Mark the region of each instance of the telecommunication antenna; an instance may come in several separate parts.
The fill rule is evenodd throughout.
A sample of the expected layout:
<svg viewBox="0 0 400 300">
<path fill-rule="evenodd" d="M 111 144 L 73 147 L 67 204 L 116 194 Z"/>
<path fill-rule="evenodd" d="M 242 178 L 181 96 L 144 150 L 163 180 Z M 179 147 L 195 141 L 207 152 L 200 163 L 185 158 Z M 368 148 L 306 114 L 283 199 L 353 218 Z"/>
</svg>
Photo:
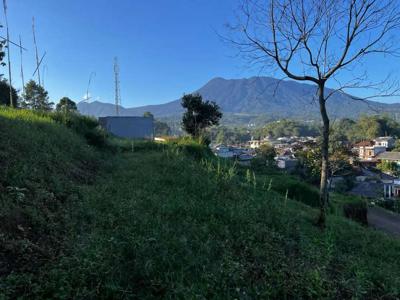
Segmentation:
<svg viewBox="0 0 400 300">
<path fill-rule="evenodd" d="M 120 93 L 120 88 L 119 73 L 119 69 L 118 60 L 116 56 L 114 59 L 114 67 L 115 85 L 115 101 L 116 111 L 116 115 L 119 116 L 119 108 L 121 104 Z"/>
<path fill-rule="evenodd" d="M 33 38 L 35 49 L 36 63 L 36 67 L 38 78 L 38 84 L 41 85 L 40 72 L 39 66 L 40 66 L 38 50 L 37 46 L 35 30 L 35 20 L 33 16 L 32 19 L 32 26 Z M 43 59 L 44 55 L 42 58 Z"/>
<path fill-rule="evenodd" d="M 22 83 L 22 87 L 24 93 L 25 91 L 25 83 L 24 78 L 23 65 L 23 61 L 22 46 L 21 35 L 19 35 L 19 40 L 20 56 L 20 72 Z"/>
<path fill-rule="evenodd" d="M 91 84 L 92 78 L 96 76 L 96 73 L 95 72 L 91 72 L 89 77 L 86 93 L 83 101 L 89 102 L 89 101 L 91 97 L 89 93 L 89 89 Z"/>
</svg>

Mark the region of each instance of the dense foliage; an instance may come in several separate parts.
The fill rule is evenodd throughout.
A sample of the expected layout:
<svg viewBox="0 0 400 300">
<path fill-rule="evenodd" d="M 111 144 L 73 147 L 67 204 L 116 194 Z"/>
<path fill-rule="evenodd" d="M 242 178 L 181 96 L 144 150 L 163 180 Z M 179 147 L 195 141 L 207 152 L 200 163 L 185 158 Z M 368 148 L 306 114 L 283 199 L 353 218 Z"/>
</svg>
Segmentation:
<svg viewBox="0 0 400 300">
<path fill-rule="evenodd" d="M 24 108 L 36 110 L 41 111 L 50 111 L 55 104 L 49 101 L 48 93 L 43 87 L 38 84 L 33 80 L 30 80 L 25 86 L 24 92 L 22 96 L 23 99 L 21 105 Z"/>
<path fill-rule="evenodd" d="M 210 133 L 209 131 L 211 141 L 212 141 L 217 144 L 224 144 L 228 145 L 243 144 L 247 142 L 251 139 L 251 134 L 249 130 L 243 127 L 238 127 L 232 128 L 224 126 L 217 126 L 219 127 L 214 127 L 210 129 Z"/>
<path fill-rule="evenodd" d="M 215 102 L 206 100 L 207 101 L 203 101 L 201 94 L 189 94 L 183 96 L 181 104 L 184 109 L 186 110 L 183 115 L 182 122 L 182 126 L 185 131 L 189 134 L 194 137 L 198 137 L 203 134 L 205 129 L 211 126 L 218 125 L 221 118 L 222 114 L 219 107 Z"/>
<path fill-rule="evenodd" d="M 321 168 L 321 148 L 319 143 L 314 144 L 309 144 L 306 150 L 301 150 L 295 153 L 298 159 L 299 157 L 300 164 L 297 172 L 303 176 L 307 181 L 317 183 L 319 179 Z M 342 143 L 339 141 L 331 140 L 329 149 L 330 161 L 328 172 L 328 176 L 331 177 L 341 175 L 352 175 L 352 166 L 350 162 L 351 158 L 354 158 L 354 154 L 347 145 Z"/>
<path fill-rule="evenodd" d="M 10 100 L 10 86 L 7 80 L 3 79 L 4 80 L 0 80 L 0 105 L 5 105 L 10 106 L 11 101 Z M 12 95 L 14 106 L 18 106 L 19 102 L 19 97 L 17 92 L 15 88 L 13 87 L 11 87 L 12 91 Z"/>
<path fill-rule="evenodd" d="M 73 112 L 77 112 L 77 106 L 75 102 L 69 98 L 67 97 L 62 97 L 59 102 L 56 106 L 56 111 L 61 112 L 68 113 Z"/>
<path fill-rule="evenodd" d="M 400 167 L 396 162 L 390 161 L 381 161 L 381 162 L 377 164 L 377 168 L 381 170 L 382 172 L 391 174 L 395 176 L 400 176 Z"/>
<path fill-rule="evenodd" d="M 319 127 L 314 123 L 303 123 L 292 120 L 284 119 L 269 123 L 260 129 L 256 130 L 255 135 L 258 137 L 263 137 L 268 136 L 276 138 L 279 137 L 302 136 L 315 136 L 319 135 Z"/>
<path fill-rule="evenodd" d="M 355 142 L 363 140 L 371 140 L 377 137 L 384 136 L 400 137 L 400 125 L 398 122 L 386 115 L 377 115 L 369 116 L 365 115 L 360 117 L 357 121 L 346 119 L 341 120 L 333 124 L 333 138 Z"/>
</svg>

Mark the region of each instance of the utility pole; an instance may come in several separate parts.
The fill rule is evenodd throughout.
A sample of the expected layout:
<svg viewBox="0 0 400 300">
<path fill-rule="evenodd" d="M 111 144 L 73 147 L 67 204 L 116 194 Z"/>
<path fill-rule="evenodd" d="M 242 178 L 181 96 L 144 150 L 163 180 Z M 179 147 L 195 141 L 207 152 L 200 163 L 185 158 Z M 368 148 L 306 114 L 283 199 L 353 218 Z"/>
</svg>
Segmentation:
<svg viewBox="0 0 400 300">
<path fill-rule="evenodd" d="M 121 103 L 120 94 L 119 69 L 118 60 L 116 56 L 114 59 L 114 68 L 115 86 L 115 101 L 116 111 L 116 115 L 119 116 L 119 107 Z"/>
<path fill-rule="evenodd" d="M 45 85 L 45 70 L 46 72 L 48 71 L 47 66 L 48 65 L 43 65 L 42 72 L 42 86 L 44 89 Z"/>
<path fill-rule="evenodd" d="M 22 82 L 22 84 L 23 94 L 25 91 L 25 83 L 24 79 L 23 64 L 22 46 L 21 36 L 20 34 L 19 36 L 19 40 L 20 56 L 20 65 L 21 63 L 20 70 Z"/>
<path fill-rule="evenodd" d="M 39 58 L 37 46 L 36 40 L 35 27 L 35 20 L 33 16 L 32 18 L 32 24 L 33 38 L 35 49 L 36 61 L 37 69 L 38 81 L 39 87 L 41 84 L 40 74 L 40 70 L 39 66 L 40 64 L 39 62 Z"/>
<path fill-rule="evenodd" d="M 6 0 L 3 0 L 3 6 L 5 18 L 6 27 L 7 41 L 7 53 L 8 63 L 9 83 L 9 90 L 10 102 L 10 106 L 13 107 L 17 105 L 14 105 L 14 104 L 12 92 L 12 83 L 11 68 L 10 49 L 10 41 L 9 30 L 7 14 L 7 7 Z"/>
</svg>

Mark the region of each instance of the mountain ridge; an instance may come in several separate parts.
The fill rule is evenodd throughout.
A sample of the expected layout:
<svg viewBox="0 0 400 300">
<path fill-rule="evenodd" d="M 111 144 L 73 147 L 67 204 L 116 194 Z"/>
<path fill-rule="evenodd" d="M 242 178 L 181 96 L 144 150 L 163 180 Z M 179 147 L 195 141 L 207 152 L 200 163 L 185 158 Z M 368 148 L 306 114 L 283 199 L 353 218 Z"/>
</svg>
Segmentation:
<svg viewBox="0 0 400 300">
<path fill-rule="evenodd" d="M 204 99 L 214 101 L 219 105 L 224 113 L 235 114 L 268 115 L 278 118 L 301 118 L 308 119 L 319 118 L 319 109 L 315 97 L 317 87 L 310 84 L 297 82 L 289 80 L 280 80 L 269 77 L 254 77 L 238 79 L 227 79 L 220 77 L 216 77 L 207 82 L 204 86 L 193 92 L 201 94 Z M 364 101 L 354 100 L 355 97 L 342 92 L 335 92 L 327 103 L 330 118 L 356 118 L 363 114 L 372 114 L 381 113 L 396 114 L 400 113 L 400 103 L 389 104 L 368 100 Z M 120 115 L 125 116 L 143 115 L 144 112 L 149 111 L 157 118 L 174 117 L 179 116 L 183 111 L 179 99 L 164 103 L 130 108 L 120 107 Z M 90 103 L 84 102 L 78 103 L 78 110 L 83 114 L 98 117 L 115 115 L 115 104 L 94 101 Z M 334 90 L 326 89 L 329 94 Z"/>
</svg>

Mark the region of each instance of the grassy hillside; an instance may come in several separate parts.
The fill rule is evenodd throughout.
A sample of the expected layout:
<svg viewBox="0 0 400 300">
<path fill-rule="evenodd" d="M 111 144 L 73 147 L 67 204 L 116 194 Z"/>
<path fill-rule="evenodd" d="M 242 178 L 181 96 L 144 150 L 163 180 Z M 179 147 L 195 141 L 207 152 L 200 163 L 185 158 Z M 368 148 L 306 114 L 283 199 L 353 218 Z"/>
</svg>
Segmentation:
<svg viewBox="0 0 400 300">
<path fill-rule="evenodd" d="M 1 159 L 26 152 L 25 169 L 32 165 L 49 172 L 42 175 L 25 171 L 23 161 L 18 168 L 31 181 L 37 182 L 33 190 L 44 186 L 47 191 L 55 195 L 52 201 L 46 202 L 25 192 L 30 202 L 26 205 L 9 196 L 2 196 L 1 216 L 8 212 L 5 208 L 12 207 L 29 215 L 43 215 L 42 222 L 23 225 L 22 237 L 27 229 L 52 237 L 52 245 L 44 243 L 51 255 L 30 257 L 33 261 L 42 263 L 29 269 L 17 268 L 12 260 L 7 271 L 0 272 L 0 300 L 18 296 L 39 299 L 152 299 L 156 298 L 261 299 L 309 298 L 354 299 L 397 299 L 400 295 L 400 242 L 338 216 L 329 216 L 327 229 L 323 232 L 313 225 L 317 211 L 307 205 L 288 199 L 247 176 L 243 176 L 231 165 L 207 159 L 207 151 L 199 145 L 185 143 L 165 144 L 118 142 L 119 154 L 107 154 L 107 159 L 112 165 L 112 169 L 102 167 L 98 172 L 90 167 L 102 161 L 96 151 L 87 145 L 84 138 L 46 118 L 11 117 L 8 113 L 1 112 L 0 123 Z M 28 127 L 35 132 L 35 141 L 26 133 L 21 141 L 13 140 L 19 152 L 4 146 L 5 132 L 22 131 Z M 2 186 L 25 187 L 20 176 L 13 176 L 13 182 L 5 181 L 9 176 L 1 175 Z M 15 228 L 1 228 L 1 237 L 10 239 L 20 230 L 16 221 Z M 51 213 L 62 220 L 48 218 L 48 203 L 57 203 Z M 41 245 L 32 238 L 21 242 L 16 249 L 30 243 Z M 95 173 L 97 178 L 88 184 L 82 178 L 92 178 Z M 0 247 L 2 268 L 4 260 L 4 249 Z M 80 176 L 68 170 L 78 168 Z M 14 164 L 8 164 L 8 170 L 14 169 Z M 55 147 L 45 155 L 47 147 Z"/>
<path fill-rule="evenodd" d="M 18 111 L 0 107 L 0 277 L 2 281 L 6 275 L 19 272 L 28 274 L 33 273 L 44 264 L 49 261 L 56 259 L 62 249 L 62 243 L 69 229 L 65 225 L 70 217 L 71 209 L 79 200 L 76 184 L 90 183 L 100 161 L 100 155 L 93 150 L 87 143 L 85 138 L 62 125 L 58 124 L 48 115 L 42 115 L 22 110 Z M 2 285 L 0 280 L 0 291 Z"/>
</svg>

